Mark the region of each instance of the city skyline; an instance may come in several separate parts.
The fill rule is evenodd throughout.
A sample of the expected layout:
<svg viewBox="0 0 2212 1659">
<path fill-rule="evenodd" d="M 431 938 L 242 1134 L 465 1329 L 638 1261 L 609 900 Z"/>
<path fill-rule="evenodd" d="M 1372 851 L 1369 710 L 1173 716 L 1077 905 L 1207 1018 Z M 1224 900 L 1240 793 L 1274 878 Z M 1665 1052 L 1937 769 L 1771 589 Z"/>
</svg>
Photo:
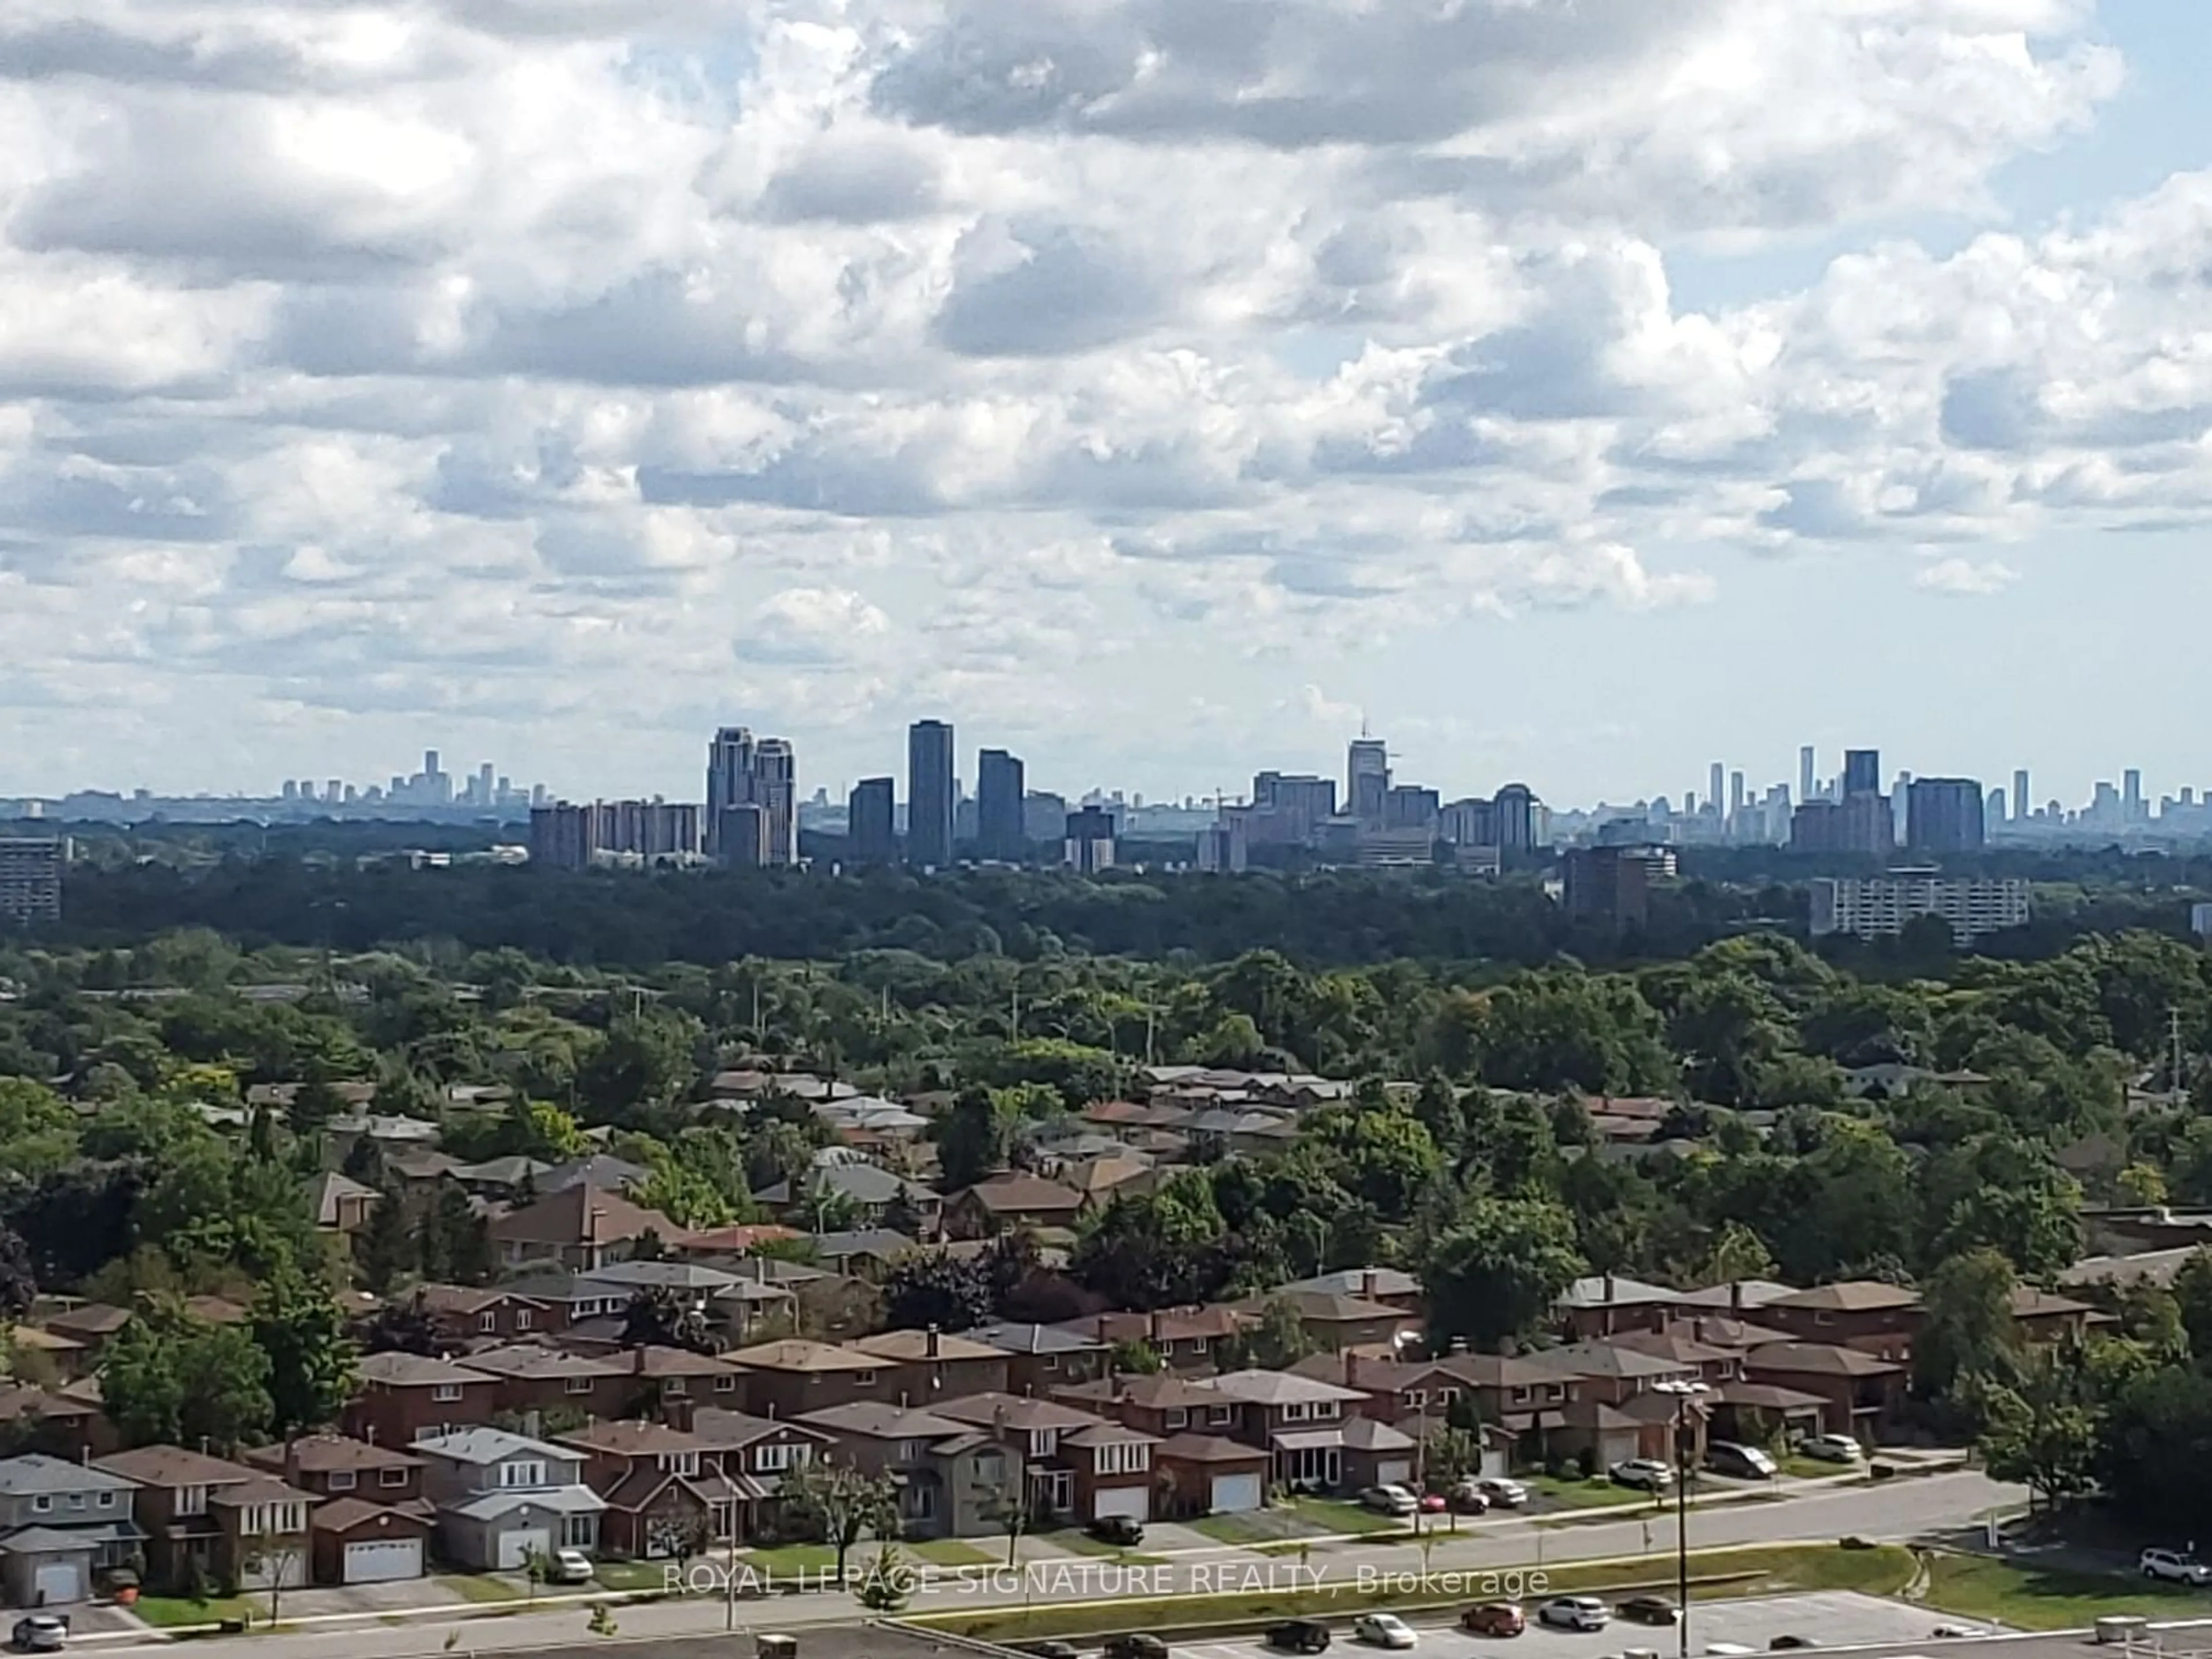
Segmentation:
<svg viewBox="0 0 2212 1659">
<path fill-rule="evenodd" d="M 836 783 L 904 771 L 892 732 L 926 713 L 1082 778 L 1177 797 L 1235 787 L 1251 763 L 1319 769 L 1363 717 L 1448 791 L 1525 777 L 1553 799 L 1681 788 L 1719 753 L 1780 782 L 1798 744 L 1882 732 L 1929 774 L 1981 774 L 2023 758 L 2070 801 L 2116 763 L 2179 782 L 2197 765 L 2185 710 L 2212 700 L 2212 661 L 2143 648 L 2144 625 L 2201 593 L 2212 372 L 2185 344 L 2211 329 L 2212 135 L 2212 31 L 2172 0 L 1834 0 L 1682 6 L 1282 4 L 1243 53 L 1210 52 L 1222 0 L 1181 33 L 1125 8 L 817 3 L 762 9 L 572 5 L 540 28 L 512 7 L 412 7 L 405 27 L 355 32 L 383 10 L 216 0 L 114 0 L 97 37 L 52 43 L 14 80 L 22 166 L 0 186 L 12 331 L 0 331 L 0 794 L 379 775 L 427 740 L 574 792 L 690 792 L 696 737 L 738 711 L 802 712 L 811 776 Z"/>
</svg>

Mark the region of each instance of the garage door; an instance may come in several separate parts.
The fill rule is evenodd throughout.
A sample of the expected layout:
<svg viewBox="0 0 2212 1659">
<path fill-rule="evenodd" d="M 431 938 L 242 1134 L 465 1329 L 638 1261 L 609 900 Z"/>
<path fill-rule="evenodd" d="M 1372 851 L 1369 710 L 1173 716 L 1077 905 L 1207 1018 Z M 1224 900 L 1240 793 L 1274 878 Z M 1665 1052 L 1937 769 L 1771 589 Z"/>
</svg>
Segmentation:
<svg viewBox="0 0 2212 1659">
<path fill-rule="evenodd" d="M 496 1565 L 500 1570 L 521 1571 L 533 1552 L 549 1559 L 551 1554 L 551 1534 L 548 1529 L 507 1532 L 500 1536 Z"/>
<path fill-rule="evenodd" d="M 1215 1514 L 1231 1514 L 1251 1512 L 1263 1507 L 1263 1477 L 1258 1473 L 1218 1475 L 1212 1478 L 1211 1492 L 1211 1510 Z"/>
<path fill-rule="evenodd" d="M 422 1547 L 421 1539 L 398 1539 L 350 1542 L 345 1547 L 343 1564 L 344 1582 L 349 1584 L 411 1579 L 422 1576 Z"/>
<path fill-rule="evenodd" d="M 35 1600 L 39 1605 L 59 1605 L 76 1602 L 83 1599 L 82 1577 L 77 1562 L 68 1560 L 46 1562 L 37 1566 L 34 1577 Z"/>
<path fill-rule="evenodd" d="M 1376 1485 L 1410 1485 L 1412 1477 L 1412 1462 L 1407 1461 L 1380 1461 L 1376 1465 Z"/>
<path fill-rule="evenodd" d="M 1094 1516 L 1118 1516 L 1129 1517 L 1141 1522 L 1149 1518 L 1150 1490 L 1146 1487 L 1103 1488 L 1095 1492 Z"/>
</svg>

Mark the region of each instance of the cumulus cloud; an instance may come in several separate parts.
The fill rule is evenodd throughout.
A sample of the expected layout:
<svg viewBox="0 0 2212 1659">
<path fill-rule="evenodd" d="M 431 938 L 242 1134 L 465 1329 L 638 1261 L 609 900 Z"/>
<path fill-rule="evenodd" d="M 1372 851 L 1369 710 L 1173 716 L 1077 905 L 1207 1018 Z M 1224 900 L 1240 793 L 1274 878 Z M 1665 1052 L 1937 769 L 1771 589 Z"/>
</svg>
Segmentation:
<svg viewBox="0 0 2212 1659">
<path fill-rule="evenodd" d="M 1730 550 L 1891 560 L 1930 592 L 1993 592 L 2014 578 L 1991 549 L 2051 526 L 2201 524 L 2212 510 L 2212 174 L 2189 174 L 2035 234 L 1990 221 L 1991 176 L 2089 125 L 2120 76 L 2087 0 L 1597 0 L 1378 6 L 1359 0 L 816 0 L 738 9 L 695 0 L 21 0 L 0 23 L 0 660 L 97 669 L 115 695 L 94 735 L 106 753 L 174 750 L 182 723 L 386 740 L 416 716 L 532 718 L 581 766 L 610 736 L 684 752 L 726 706 L 761 725 L 890 730 L 920 702 L 1100 749 L 1123 718 L 1082 674 L 1176 710 L 1274 707 L 1269 664 L 1317 677 L 1385 640 L 1534 611 L 1698 603 L 1728 580 Z M 1791 289 L 1700 311 L 1668 278 L 1679 252 L 1765 248 L 1812 228 L 1851 250 Z M 1941 256 L 1897 234 L 1933 214 L 1974 232 Z M 52 697 L 45 671 L 0 680 L 0 708 Z M 84 752 L 33 720 L 27 764 Z"/>
</svg>

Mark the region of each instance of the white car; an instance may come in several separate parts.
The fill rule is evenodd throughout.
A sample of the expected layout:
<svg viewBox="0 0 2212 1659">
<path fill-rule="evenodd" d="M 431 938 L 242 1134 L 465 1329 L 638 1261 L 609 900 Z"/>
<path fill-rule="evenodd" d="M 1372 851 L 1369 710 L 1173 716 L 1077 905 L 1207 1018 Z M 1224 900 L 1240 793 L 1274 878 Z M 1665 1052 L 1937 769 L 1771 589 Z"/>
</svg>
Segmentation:
<svg viewBox="0 0 2212 1659">
<path fill-rule="evenodd" d="M 1400 1517 L 1417 1515 L 1420 1508 L 1419 1499 L 1411 1490 L 1401 1485 L 1389 1484 L 1370 1486 L 1360 1492 L 1358 1501 L 1362 1507 L 1374 1512 Z"/>
<path fill-rule="evenodd" d="M 12 1644 L 19 1651 L 29 1653 L 52 1653 L 61 1651 L 66 1644 L 70 1627 L 66 1620 L 49 1614 L 33 1614 L 17 1620 L 12 1631 Z"/>
<path fill-rule="evenodd" d="M 2212 1585 L 2212 1568 L 2198 1561 L 2193 1554 L 2166 1549 L 2145 1549 L 2139 1558 L 2139 1570 L 2144 1577 L 2198 1586 Z"/>
<path fill-rule="evenodd" d="M 1839 1463 L 1853 1463 L 1862 1460 L 1863 1449 L 1856 1439 L 1847 1435 L 1823 1433 L 1808 1436 L 1798 1443 L 1797 1450 L 1801 1455 L 1814 1460 Z"/>
<path fill-rule="evenodd" d="M 589 1558 L 580 1550 L 572 1547 L 564 1547 L 556 1551 L 550 1561 L 548 1576 L 550 1582 L 563 1584 L 579 1584 L 589 1583 L 593 1576 L 594 1569 Z"/>
<path fill-rule="evenodd" d="M 1540 1605 L 1537 1613 L 1538 1622 L 1547 1626 L 1588 1632 L 1602 1631 L 1608 1622 L 1609 1613 L 1604 1602 L 1592 1596 L 1565 1596 L 1553 1599 Z"/>
<path fill-rule="evenodd" d="M 1400 1618 L 1386 1613 L 1363 1614 L 1353 1623 L 1353 1639 L 1367 1644 L 1389 1650 L 1409 1650 L 1417 1644 L 1417 1633 Z"/>
<path fill-rule="evenodd" d="M 1653 1459 L 1636 1458 L 1616 1463 L 1608 1472 L 1610 1480 L 1615 1485 L 1653 1492 L 1663 1491 L 1673 1483 L 1673 1472 L 1663 1463 Z"/>
<path fill-rule="evenodd" d="M 1529 1496 L 1528 1489 L 1520 1481 L 1503 1477 L 1486 1477 L 1474 1481 L 1474 1487 L 1492 1506 L 1508 1509 L 1517 1509 L 1526 1504 Z"/>
</svg>

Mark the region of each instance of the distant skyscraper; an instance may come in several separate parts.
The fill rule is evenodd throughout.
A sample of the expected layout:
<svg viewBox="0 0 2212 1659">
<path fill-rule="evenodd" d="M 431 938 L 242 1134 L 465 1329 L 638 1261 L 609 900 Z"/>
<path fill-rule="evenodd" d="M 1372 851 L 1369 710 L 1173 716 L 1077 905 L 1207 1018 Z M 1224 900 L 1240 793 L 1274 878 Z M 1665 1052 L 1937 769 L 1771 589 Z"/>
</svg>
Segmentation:
<svg viewBox="0 0 2212 1659">
<path fill-rule="evenodd" d="M 1813 800 L 1817 790 L 1817 763 L 1815 748 L 1810 744 L 1801 748 L 1799 761 L 1799 781 L 1797 799 L 1800 803 Z"/>
<path fill-rule="evenodd" d="M 949 723 L 932 720 L 915 722 L 909 727 L 907 862 L 924 868 L 948 868 L 952 863 L 957 802 L 954 774 L 954 729 Z"/>
<path fill-rule="evenodd" d="M 1724 819 L 1728 808 L 1723 793 L 1725 786 L 1725 768 L 1722 763 L 1714 762 L 1710 768 L 1708 789 L 1706 798 L 1711 812 L 1716 819 Z"/>
<path fill-rule="evenodd" d="M 1881 758 L 1879 750 L 1853 750 L 1845 752 L 1842 793 L 1846 798 L 1856 795 L 1878 795 L 1881 792 Z"/>
<path fill-rule="evenodd" d="M 711 857 L 723 857 L 720 838 L 723 813 L 734 805 L 751 804 L 756 743 L 750 730 L 744 727 L 720 728 L 710 742 L 705 799 L 706 850 Z"/>
<path fill-rule="evenodd" d="M 63 876 L 70 856 L 70 843 L 65 839 L 49 837 L 0 837 L 0 923 L 17 925 L 60 921 L 62 913 Z"/>
<path fill-rule="evenodd" d="M 1523 784 L 1510 784 L 1499 790 L 1494 800 L 1495 827 L 1499 848 L 1505 851 L 1528 851 L 1535 843 L 1535 799 L 1533 791 Z"/>
<path fill-rule="evenodd" d="M 988 860 L 1018 863 L 1028 855 L 1029 842 L 1024 819 L 1024 767 L 1021 759 L 1004 750 L 987 749 L 979 752 L 977 778 L 977 839 L 981 855 Z"/>
<path fill-rule="evenodd" d="M 743 866 L 761 864 L 788 865 L 796 862 L 796 785 L 794 750 L 789 741 L 775 738 L 757 738 L 747 727 L 725 727 L 717 732 L 709 746 L 704 819 L 708 854 L 725 862 Z M 738 813 L 738 808 L 758 809 Z"/>
<path fill-rule="evenodd" d="M 849 793 L 848 805 L 848 836 L 850 857 L 857 864 L 889 864 L 896 860 L 897 848 L 895 823 L 895 781 L 888 776 L 860 781 Z"/>
<path fill-rule="evenodd" d="M 1908 786 L 1906 847 L 1914 853 L 1953 854 L 1979 851 L 1986 843 L 1985 798 L 1979 780 L 1918 777 Z"/>
<path fill-rule="evenodd" d="M 1569 915 L 1577 920 L 1595 921 L 1615 933 L 1644 925 L 1648 917 L 1648 884 L 1650 865 L 1650 848 L 1601 846 L 1569 850 L 1565 860 L 1564 902 Z"/>
<path fill-rule="evenodd" d="M 2014 823 L 2025 823 L 2033 817 L 2033 810 L 2030 792 L 2031 781 L 2029 770 L 2022 769 L 2015 771 L 2013 781 L 2012 814 Z"/>
<path fill-rule="evenodd" d="M 794 750 L 787 739 L 768 738 L 761 739 L 755 752 L 754 802 L 763 812 L 763 860 L 769 865 L 789 866 L 796 863 L 797 788 Z"/>
<path fill-rule="evenodd" d="M 1364 736 L 1352 741 L 1348 750 L 1346 810 L 1364 827 L 1382 827 L 1391 776 L 1386 742 L 1382 739 Z"/>
<path fill-rule="evenodd" d="M 2123 775 L 2123 809 L 2126 823 L 2133 824 L 2148 817 L 2148 806 L 2143 793 L 2142 772 L 2136 769 L 2128 769 Z"/>
<path fill-rule="evenodd" d="M 1065 855 L 1066 864 L 1082 874 L 1097 874 L 1113 866 L 1115 860 L 1116 827 L 1115 814 L 1108 808 L 1091 806 L 1069 814 L 1065 825 Z"/>
</svg>

